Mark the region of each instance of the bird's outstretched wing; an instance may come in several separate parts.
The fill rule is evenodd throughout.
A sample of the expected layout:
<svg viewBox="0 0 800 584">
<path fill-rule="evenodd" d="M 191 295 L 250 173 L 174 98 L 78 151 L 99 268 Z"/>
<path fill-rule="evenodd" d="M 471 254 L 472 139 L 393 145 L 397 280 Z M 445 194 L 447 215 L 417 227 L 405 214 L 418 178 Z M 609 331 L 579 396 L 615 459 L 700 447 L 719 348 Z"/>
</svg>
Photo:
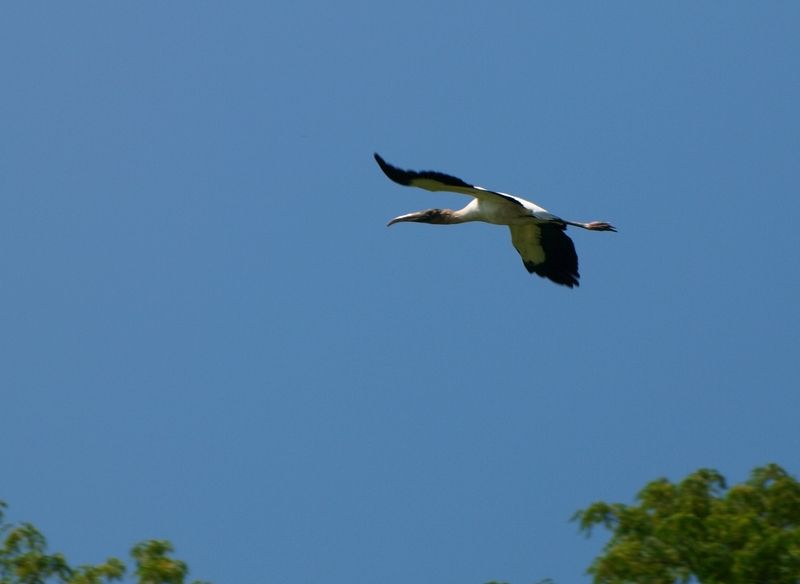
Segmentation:
<svg viewBox="0 0 800 584">
<path fill-rule="evenodd" d="M 374 157 L 380 167 L 389 179 L 397 183 L 406 186 L 412 186 L 431 191 L 445 191 L 469 195 L 480 199 L 485 198 L 499 197 L 512 203 L 524 207 L 523 203 L 515 197 L 507 194 L 489 190 L 479 186 L 471 185 L 456 177 L 435 171 L 417 171 L 403 170 L 388 163 L 379 155 L 375 152 Z"/>
<path fill-rule="evenodd" d="M 510 226 L 512 242 L 519 253 L 528 272 L 533 273 L 557 283 L 571 288 L 579 285 L 578 258 L 572 240 L 565 234 L 565 226 L 557 223 L 541 223 L 532 221 L 524 224 Z"/>
</svg>

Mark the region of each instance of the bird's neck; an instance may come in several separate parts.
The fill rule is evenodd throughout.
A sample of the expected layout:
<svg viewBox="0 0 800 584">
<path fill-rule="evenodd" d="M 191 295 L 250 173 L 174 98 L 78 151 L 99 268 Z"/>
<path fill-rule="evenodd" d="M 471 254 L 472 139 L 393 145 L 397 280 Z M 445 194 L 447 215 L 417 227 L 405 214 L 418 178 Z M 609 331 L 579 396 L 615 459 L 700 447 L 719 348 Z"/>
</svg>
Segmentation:
<svg viewBox="0 0 800 584">
<path fill-rule="evenodd" d="M 459 210 L 453 210 L 447 209 L 443 210 L 443 223 L 448 224 L 456 224 L 468 222 L 476 220 L 468 206 Z"/>
</svg>

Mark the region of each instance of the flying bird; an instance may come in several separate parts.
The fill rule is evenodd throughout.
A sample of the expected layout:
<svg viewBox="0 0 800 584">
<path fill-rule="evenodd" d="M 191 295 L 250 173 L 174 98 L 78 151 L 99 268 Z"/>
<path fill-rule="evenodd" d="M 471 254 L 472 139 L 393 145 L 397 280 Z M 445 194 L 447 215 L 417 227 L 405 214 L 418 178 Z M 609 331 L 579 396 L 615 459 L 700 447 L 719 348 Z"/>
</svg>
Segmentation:
<svg viewBox="0 0 800 584">
<path fill-rule="evenodd" d="M 603 221 L 594 221 L 586 223 L 568 221 L 525 199 L 504 193 L 469 184 L 458 178 L 440 172 L 403 170 L 388 163 L 375 152 L 375 160 L 389 179 L 401 185 L 418 187 L 430 191 L 445 191 L 468 195 L 474 198 L 461 210 L 431 209 L 401 215 L 389 221 L 388 226 L 401 222 L 415 222 L 435 224 L 455 224 L 476 221 L 509 226 L 512 242 L 520 255 L 527 270 L 551 281 L 571 288 L 579 285 L 578 259 L 573 242 L 565 233 L 567 225 L 594 231 L 616 231 L 615 227 Z"/>
</svg>

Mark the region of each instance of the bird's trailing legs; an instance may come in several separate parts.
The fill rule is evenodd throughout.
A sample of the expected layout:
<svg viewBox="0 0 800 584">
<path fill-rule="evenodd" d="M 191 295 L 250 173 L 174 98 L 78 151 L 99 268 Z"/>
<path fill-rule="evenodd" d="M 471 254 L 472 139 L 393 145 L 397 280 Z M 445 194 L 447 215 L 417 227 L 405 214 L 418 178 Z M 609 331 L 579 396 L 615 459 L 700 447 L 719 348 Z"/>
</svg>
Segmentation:
<svg viewBox="0 0 800 584">
<path fill-rule="evenodd" d="M 610 231 L 615 232 L 618 230 L 609 223 L 600 221 L 595 221 L 586 223 L 567 221 L 563 221 L 567 224 L 589 230 L 604 231 Z"/>
</svg>

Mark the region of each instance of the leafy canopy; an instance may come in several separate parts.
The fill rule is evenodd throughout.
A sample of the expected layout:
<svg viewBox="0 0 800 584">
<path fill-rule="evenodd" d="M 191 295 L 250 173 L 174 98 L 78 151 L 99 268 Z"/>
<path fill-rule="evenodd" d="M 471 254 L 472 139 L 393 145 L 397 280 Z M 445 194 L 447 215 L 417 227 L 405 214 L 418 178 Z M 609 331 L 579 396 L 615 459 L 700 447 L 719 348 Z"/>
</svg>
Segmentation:
<svg viewBox="0 0 800 584">
<path fill-rule="evenodd" d="M 727 490 L 725 479 L 718 472 L 708 469 L 698 470 L 675 485 L 664 478 L 651 482 L 637 495 L 637 505 L 597 502 L 574 516 L 583 532 L 590 536 L 593 527 L 600 525 L 613 532 L 603 554 L 596 558 L 588 570 L 596 584 L 650 583 L 663 584 L 698 582 L 705 584 L 800 584 L 800 483 L 777 465 L 771 464 L 752 471 L 750 479 Z"/>
<path fill-rule="evenodd" d="M 0 500 L 0 584 L 101 584 L 122 580 L 126 571 L 126 566 L 121 560 L 111 557 L 101 564 L 91 565 L 71 566 L 61 553 L 48 554 L 46 539 L 32 524 L 26 523 L 15 525 L 6 522 L 4 511 L 7 505 Z M 131 553 L 135 563 L 134 571 L 138 584 L 184 584 L 188 575 L 188 569 L 185 563 L 168 556 L 173 552 L 172 544 L 164 540 L 150 540 L 135 545 Z"/>
</svg>

